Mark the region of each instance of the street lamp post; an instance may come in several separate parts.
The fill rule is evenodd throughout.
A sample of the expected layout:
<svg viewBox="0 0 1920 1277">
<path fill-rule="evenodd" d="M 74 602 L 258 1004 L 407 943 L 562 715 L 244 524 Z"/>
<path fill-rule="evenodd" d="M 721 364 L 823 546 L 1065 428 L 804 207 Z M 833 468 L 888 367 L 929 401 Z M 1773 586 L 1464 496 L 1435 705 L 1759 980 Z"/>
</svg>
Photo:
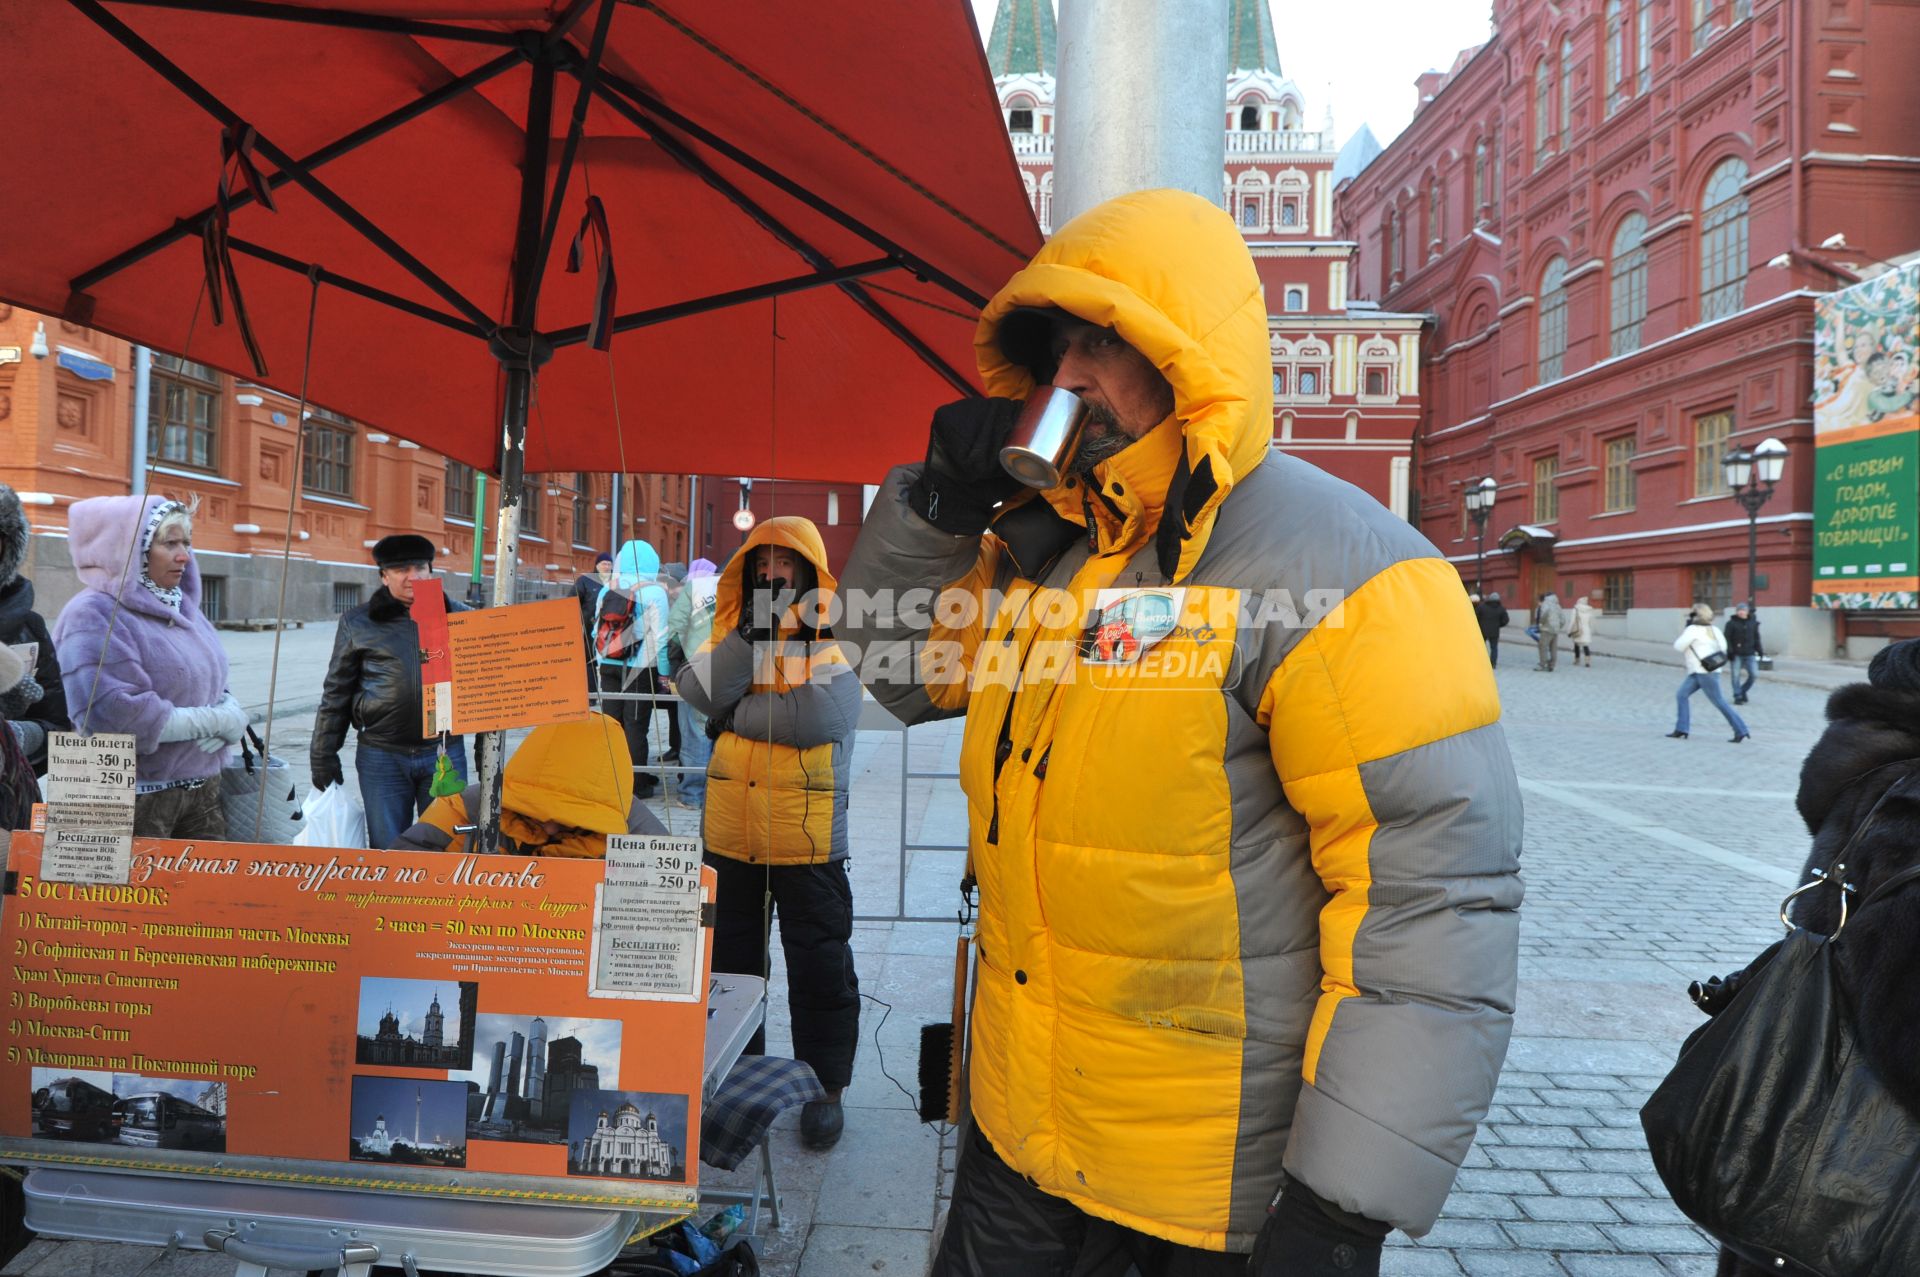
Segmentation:
<svg viewBox="0 0 1920 1277">
<path fill-rule="evenodd" d="M 1476 566 L 1475 593 L 1483 593 L 1484 555 L 1484 533 L 1496 500 L 1497 482 L 1492 476 L 1468 482 L 1464 495 L 1467 510 L 1476 530 Z"/>
<path fill-rule="evenodd" d="M 1757 519 L 1759 511 L 1771 497 L 1784 469 L 1789 450 L 1782 441 L 1769 437 L 1751 449 L 1737 447 L 1726 454 L 1723 465 L 1731 493 L 1749 517 L 1748 582 L 1747 602 L 1757 613 Z"/>
</svg>

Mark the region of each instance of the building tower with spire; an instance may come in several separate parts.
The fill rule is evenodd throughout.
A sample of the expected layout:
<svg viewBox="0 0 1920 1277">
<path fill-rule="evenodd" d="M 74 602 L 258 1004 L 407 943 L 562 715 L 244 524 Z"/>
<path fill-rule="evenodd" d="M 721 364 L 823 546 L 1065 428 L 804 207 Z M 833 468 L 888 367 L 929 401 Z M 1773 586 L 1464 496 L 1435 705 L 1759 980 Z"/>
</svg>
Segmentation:
<svg viewBox="0 0 1920 1277">
<path fill-rule="evenodd" d="M 441 1047 L 443 1039 L 443 1016 L 436 989 L 425 1017 L 422 1041 L 424 1046 L 434 1049 Z"/>
<path fill-rule="evenodd" d="M 1411 439 L 1420 414 L 1421 316 L 1388 314 L 1370 303 L 1350 303 L 1348 283 L 1358 245 L 1334 220 L 1334 190 L 1359 173 L 1381 148 L 1368 129 L 1360 128 L 1344 147 L 1337 147 L 1331 108 L 1324 110 L 1320 127 L 1308 128 L 1306 95 L 1283 73 L 1269 0 L 1229 0 L 1229 71 L 1222 98 L 1225 156 L 1221 203 L 1245 236 L 1266 292 L 1273 370 L 1274 444 L 1364 488 L 1398 514 L 1410 514 Z M 987 42 L 988 60 L 1016 161 L 1042 233 L 1053 233 L 1055 70 L 1056 29 L 1051 0 L 1000 0 Z"/>
</svg>

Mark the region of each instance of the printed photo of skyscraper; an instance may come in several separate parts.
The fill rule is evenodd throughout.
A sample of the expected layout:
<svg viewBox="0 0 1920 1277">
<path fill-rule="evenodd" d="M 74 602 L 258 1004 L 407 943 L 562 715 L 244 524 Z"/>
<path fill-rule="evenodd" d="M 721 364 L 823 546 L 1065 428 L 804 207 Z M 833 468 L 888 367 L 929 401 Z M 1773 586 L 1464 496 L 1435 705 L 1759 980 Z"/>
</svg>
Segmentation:
<svg viewBox="0 0 1920 1277">
<path fill-rule="evenodd" d="M 622 1027 L 619 1021 L 486 1013 L 477 1015 L 474 1034 L 476 1048 L 470 1069 L 449 1071 L 449 1080 L 466 1086 L 467 1134 L 471 1139 L 564 1144 L 573 1091 L 594 1090 L 618 1080 Z"/>
</svg>

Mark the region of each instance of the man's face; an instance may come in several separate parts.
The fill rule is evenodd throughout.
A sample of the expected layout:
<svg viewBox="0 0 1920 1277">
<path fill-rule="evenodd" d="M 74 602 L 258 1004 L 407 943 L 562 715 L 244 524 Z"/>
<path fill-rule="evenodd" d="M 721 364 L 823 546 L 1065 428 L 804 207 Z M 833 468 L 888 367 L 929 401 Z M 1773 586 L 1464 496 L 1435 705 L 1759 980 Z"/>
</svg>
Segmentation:
<svg viewBox="0 0 1920 1277">
<path fill-rule="evenodd" d="M 1147 358 L 1121 338 L 1114 330 L 1078 321 L 1064 321 L 1055 331 L 1052 352 L 1058 364 L 1051 384 L 1074 393 L 1091 408 L 1072 466 L 1083 473 L 1149 432 L 1173 411 L 1174 397 L 1170 383 Z"/>
<path fill-rule="evenodd" d="M 609 560 L 602 560 L 596 564 L 596 574 L 603 583 L 610 581 L 613 573 L 613 563 Z"/>
<path fill-rule="evenodd" d="M 414 563 L 380 568 L 380 580 L 395 600 L 409 606 L 414 600 L 414 582 L 431 576 L 433 572 L 431 563 Z"/>
<path fill-rule="evenodd" d="M 776 579 L 783 580 L 790 588 L 798 578 L 801 556 L 789 547 L 774 545 L 756 546 L 751 563 L 752 575 L 756 582 L 766 582 Z"/>
</svg>

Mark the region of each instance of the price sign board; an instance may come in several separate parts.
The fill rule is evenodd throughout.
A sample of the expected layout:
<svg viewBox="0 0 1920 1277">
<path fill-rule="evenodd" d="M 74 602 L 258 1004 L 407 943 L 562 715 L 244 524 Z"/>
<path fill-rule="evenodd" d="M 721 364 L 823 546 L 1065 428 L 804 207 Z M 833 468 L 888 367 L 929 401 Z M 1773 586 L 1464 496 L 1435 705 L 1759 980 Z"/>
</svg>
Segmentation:
<svg viewBox="0 0 1920 1277">
<path fill-rule="evenodd" d="M 609 837 L 605 881 L 596 900 L 593 963 L 590 982 L 595 997 L 693 1001 L 702 997 L 701 973 L 704 969 L 701 842 L 698 838 L 637 835 Z"/>
<path fill-rule="evenodd" d="M 87 883 L 124 883 L 129 880 L 137 761 L 134 736 L 127 734 L 86 735 L 56 732 L 50 735 L 45 793 L 47 837 L 42 876 L 48 880 Z"/>
</svg>

